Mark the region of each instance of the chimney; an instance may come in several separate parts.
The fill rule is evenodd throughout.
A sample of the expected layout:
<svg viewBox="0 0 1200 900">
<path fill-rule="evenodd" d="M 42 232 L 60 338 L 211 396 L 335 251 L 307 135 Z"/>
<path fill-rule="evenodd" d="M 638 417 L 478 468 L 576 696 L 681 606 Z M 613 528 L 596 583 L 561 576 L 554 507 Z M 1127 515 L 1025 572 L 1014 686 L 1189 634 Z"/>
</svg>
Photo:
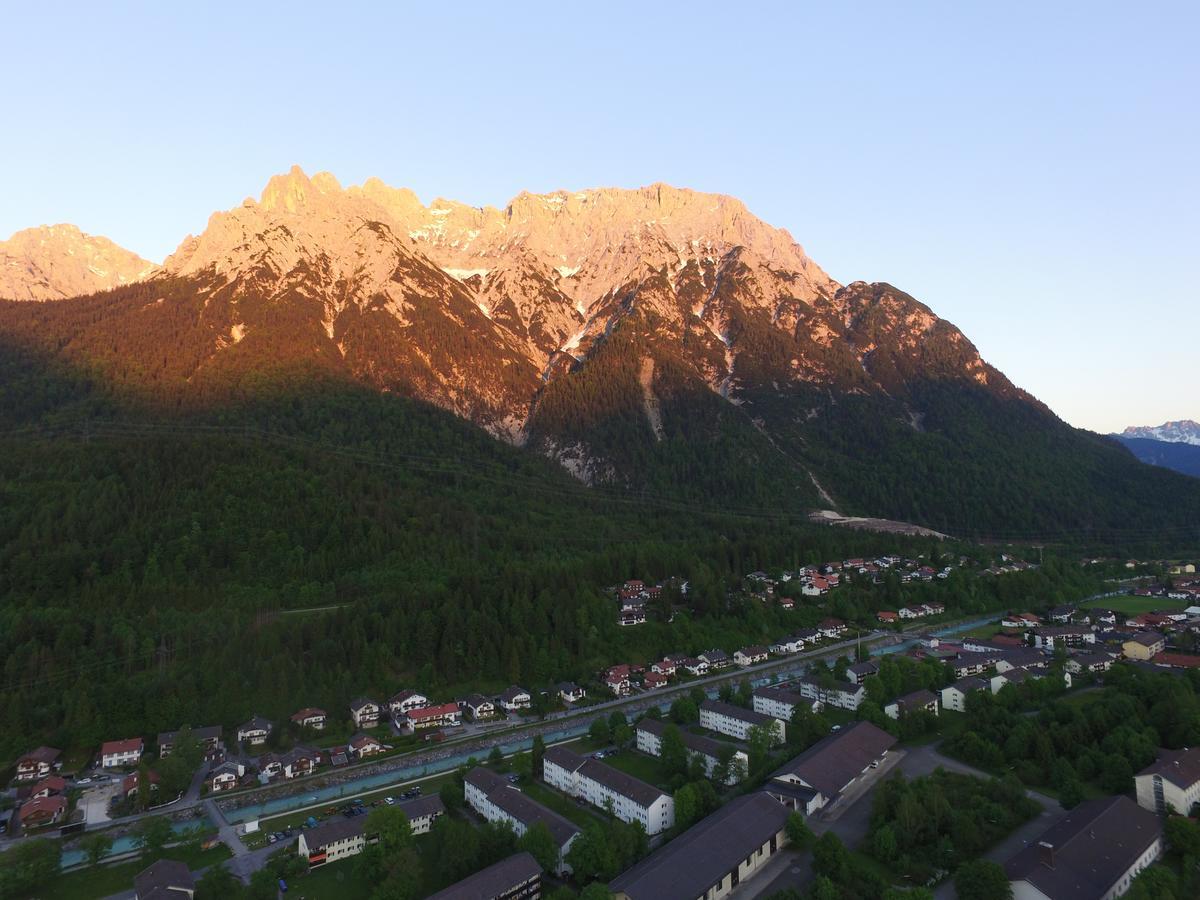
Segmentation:
<svg viewBox="0 0 1200 900">
<path fill-rule="evenodd" d="M 1042 841 L 1038 842 L 1039 852 L 1039 860 L 1041 864 L 1051 869 L 1054 869 L 1054 845 L 1048 842 Z"/>
</svg>

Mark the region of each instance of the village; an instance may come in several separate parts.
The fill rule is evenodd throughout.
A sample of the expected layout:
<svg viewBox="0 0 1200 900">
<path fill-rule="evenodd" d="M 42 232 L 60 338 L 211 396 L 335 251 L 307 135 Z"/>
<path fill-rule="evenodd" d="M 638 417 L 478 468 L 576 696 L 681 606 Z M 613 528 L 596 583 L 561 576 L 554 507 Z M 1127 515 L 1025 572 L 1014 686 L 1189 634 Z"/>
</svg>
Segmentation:
<svg viewBox="0 0 1200 900">
<path fill-rule="evenodd" d="M 551 866 L 516 858 L 472 876 L 516 889 L 536 878 L 571 879 L 571 848 L 584 830 L 567 800 L 601 818 L 639 824 L 655 850 L 609 886 L 618 897 L 648 897 L 684 855 L 695 866 L 697 895 L 723 896 L 767 866 L 788 843 L 788 818 L 798 813 L 818 832 L 905 756 L 907 741 L 944 727 L 938 717 L 965 715 L 979 694 L 1002 698 L 1046 682 L 1054 693 L 1101 683 L 1115 664 L 1157 674 L 1199 669 L 1200 605 L 1181 605 L 1200 596 L 1200 578 L 1182 571 L 1165 581 L 1080 604 L 1064 604 L 1034 612 L 1011 610 L 964 633 L 921 631 L 920 620 L 944 615 L 945 606 L 935 601 L 876 612 L 878 628 L 867 631 L 832 617 L 760 645 L 670 653 L 655 661 L 613 663 L 586 686 L 566 681 L 539 692 L 513 685 L 499 694 L 438 701 L 410 687 L 381 700 L 353 697 L 343 716 L 351 735 L 332 745 L 321 736 L 345 728 L 324 709 L 305 707 L 279 723 L 255 714 L 232 729 L 184 726 L 175 731 L 105 742 L 84 772 L 65 772 L 61 750 L 39 746 L 16 761 L 8 808 L 0 817 L 8 840 L 59 830 L 65 837 L 170 806 L 183 798 L 215 797 L 340 769 L 475 730 L 517 727 L 575 710 L 671 691 L 672 700 L 628 725 L 619 711 L 597 716 L 583 747 L 570 742 L 546 748 L 540 759 L 503 775 L 494 752 L 486 767 L 460 767 L 464 806 L 482 821 L 508 823 L 518 838 L 540 822 L 555 838 L 558 853 Z M 372 841 L 370 807 L 350 802 L 308 817 L 295 826 L 249 838 L 258 847 L 285 846 L 311 870 L 360 854 Z M 796 578 L 805 597 L 822 597 L 850 576 L 872 580 L 902 560 L 885 558 L 816 566 L 774 578 L 757 571 L 745 576 L 752 597 L 770 600 L 780 584 Z M 700 822 L 678 834 L 674 794 L 660 771 L 640 760 L 662 760 L 679 752 L 727 800 Z M 1137 802 L 1151 813 L 1189 809 L 1200 796 L 1200 758 L 1186 763 L 1195 778 L 1179 788 L 1184 801 L 1164 801 L 1163 763 L 1138 775 Z M 372 803 L 404 810 L 414 834 L 425 834 L 458 805 L 414 787 Z M 776 772 L 761 772 L 762 761 L 796 746 L 789 731 L 820 715 L 827 732 Z M 884 696 L 880 671 L 902 663 L 936 673 L 927 686 Z M 656 601 L 664 587 L 632 579 L 613 589 L 619 612 Z M 1116 880 L 1130 878 L 1162 852 L 1161 823 L 1147 819 L 1148 841 Z M 174 797 L 160 773 L 174 754 L 197 766 Z M 799 675 L 751 679 L 768 661 L 802 655 L 806 661 Z M 186 867 L 163 859 L 143 882 L 190 883 Z M 722 672 L 745 672 L 748 678 L 681 695 L 678 688 Z M 1120 797 L 1078 828 L 1106 828 L 1104 817 L 1132 814 Z M 923 582 L 948 577 L 947 569 L 905 566 L 905 574 Z M 865 637 L 872 652 L 845 639 Z M 742 794 L 753 775 L 758 791 Z M 672 586 L 686 597 L 686 581 Z"/>
</svg>

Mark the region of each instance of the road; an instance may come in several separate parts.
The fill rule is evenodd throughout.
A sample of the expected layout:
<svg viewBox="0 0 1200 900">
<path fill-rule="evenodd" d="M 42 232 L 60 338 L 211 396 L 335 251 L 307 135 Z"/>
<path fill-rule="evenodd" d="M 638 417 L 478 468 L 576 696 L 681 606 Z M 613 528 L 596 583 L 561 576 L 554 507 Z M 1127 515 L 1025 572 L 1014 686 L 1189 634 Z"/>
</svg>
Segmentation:
<svg viewBox="0 0 1200 900">
<path fill-rule="evenodd" d="M 808 821 L 817 836 L 832 831 L 850 848 L 859 848 L 868 834 L 873 789 L 892 771 L 898 771 L 910 779 L 930 774 L 938 768 L 987 779 L 990 775 L 940 753 L 935 745 L 906 748 L 899 759 L 888 767 L 872 772 L 855 797 L 848 797 L 832 810 L 829 817 L 818 815 Z M 789 888 L 805 891 L 812 879 L 811 854 L 786 851 L 776 860 L 772 860 L 763 872 L 730 895 L 732 900 L 750 900 Z M 1067 812 L 1052 797 L 1027 789 L 1027 795 L 1042 807 L 1041 813 L 983 855 L 988 859 L 1001 863 L 1060 820 Z M 945 881 L 935 891 L 936 900 L 953 900 L 956 895 L 951 881 Z"/>
</svg>

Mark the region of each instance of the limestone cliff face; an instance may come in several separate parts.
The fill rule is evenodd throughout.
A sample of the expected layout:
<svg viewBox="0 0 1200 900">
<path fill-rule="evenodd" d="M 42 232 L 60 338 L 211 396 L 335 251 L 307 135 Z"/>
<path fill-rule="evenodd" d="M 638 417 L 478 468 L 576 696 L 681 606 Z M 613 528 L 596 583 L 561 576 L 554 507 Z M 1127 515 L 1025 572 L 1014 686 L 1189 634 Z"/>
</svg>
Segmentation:
<svg viewBox="0 0 1200 900">
<path fill-rule="evenodd" d="M 0 242 L 0 299 L 43 301 L 56 300 L 107 289 L 134 282 L 151 274 L 156 268 L 152 263 L 102 237 L 85 234 L 73 225 L 61 224 L 27 229 L 16 233 L 7 241 Z"/>
<path fill-rule="evenodd" d="M 563 447 L 565 422 L 591 422 L 605 403 L 648 405 L 658 438 L 672 411 L 655 390 L 704 391 L 735 407 L 809 391 L 886 395 L 907 402 L 910 385 L 929 378 L 960 380 L 1004 396 L 1021 393 L 983 360 L 965 336 L 922 304 L 888 285 L 838 284 L 822 271 L 787 232 L 762 222 L 737 199 L 657 184 L 634 190 L 604 189 L 518 195 L 503 209 L 477 208 L 439 198 L 426 206 L 410 190 L 390 188 L 376 179 L 345 189 L 329 172 L 309 176 L 297 167 L 271 178 L 258 199 L 213 215 L 201 235 L 187 237 L 159 269 L 106 241 L 65 226 L 23 233 L 4 245 L 0 283 L 16 298 L 43 299 L 86 293 L 138 280 L 172 285 L 171 297 L 190 292 L 199 310 L 194 324 L 209 347 L 186 383 L 215 371 L 252 369 L 254 358 L 311 357 L 362 381 L 437 404 L 517 443 L 535 436 L 548 447 Z M 141 322 L 170 311 L 155 307 L 141 311 Z M 765 414 L 755 413 L 759 428 L 770 427 Z"/>
</svg>

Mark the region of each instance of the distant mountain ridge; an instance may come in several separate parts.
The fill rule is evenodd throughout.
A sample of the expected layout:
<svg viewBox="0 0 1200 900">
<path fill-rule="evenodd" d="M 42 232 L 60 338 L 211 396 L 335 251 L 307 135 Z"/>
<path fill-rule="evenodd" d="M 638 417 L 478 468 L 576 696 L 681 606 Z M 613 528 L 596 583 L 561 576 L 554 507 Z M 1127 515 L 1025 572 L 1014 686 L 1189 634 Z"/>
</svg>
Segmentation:
<svg viewBox="0 0 1200 900">
<path fill-rule="evenodd" d="M 0 241 L 0 298 L 31 301 L 59 300 L 135 282 L 150 276 L 157 268 L 154 264 L 102 237 L 86 234 L 73 225 L 62 224 L 27 229 L 16 233 L 8 241 Z"/>
<path fill-rule="evenodd" d="M 229 402 L 283 386 L 303 397 L 302 385 L 331 379 L 434 405 L 508 442 L 552 458 L 585 482 L 739 504 L 763 502 L 796 509 L 816 507 L 910 521 L 950 533 L 1078 522 L 1116 526 L 1152 503 L 1200 504 L 1200 495 L 1175 487 L 1170 474 L 1142 467 L 1105 439 L 1072 429 L 985 361 L 964 334 L 913 297 L 886 283 L 838 285 L 785 232 L 763 223 L 734 198 L 657 185 L 634 190 L 605 189 L 518 196 L 503 210 L 479 209 L 439 199 L 424 207 L 411 192 L 373 181 L 345 189 L 327 172 L 310 177 L 295 168 L 270 180 L 259 199 L 213 215 L 202 234 L 186 238 L 164 264 L 129 286 L 50 304 L 0 303 L 0 338 L 16 350 L 86 375 L 87 381 L 172 411 Z M 1117 493 L 1117 485 L 1135 485 L 1135 494 Z"/>
<path fill-rule="evenodd" d="M 1121 435 L 1113 436 L 1131 451 L 1138 459 L 1147 464 L 1167 468 L 1200 479 L 1200 446 L 1185 442 L 1167 441 Z"/>
<path fill-rule="evenodd" d="M 1122 433 L 1122 437 L 1148 439 L 1157 441 L 1186 444 L 1200 446 L 1200 423 L 1189 419 L 1170 421 L 1158 426 L 1129 426 Z"/>
</svg>

